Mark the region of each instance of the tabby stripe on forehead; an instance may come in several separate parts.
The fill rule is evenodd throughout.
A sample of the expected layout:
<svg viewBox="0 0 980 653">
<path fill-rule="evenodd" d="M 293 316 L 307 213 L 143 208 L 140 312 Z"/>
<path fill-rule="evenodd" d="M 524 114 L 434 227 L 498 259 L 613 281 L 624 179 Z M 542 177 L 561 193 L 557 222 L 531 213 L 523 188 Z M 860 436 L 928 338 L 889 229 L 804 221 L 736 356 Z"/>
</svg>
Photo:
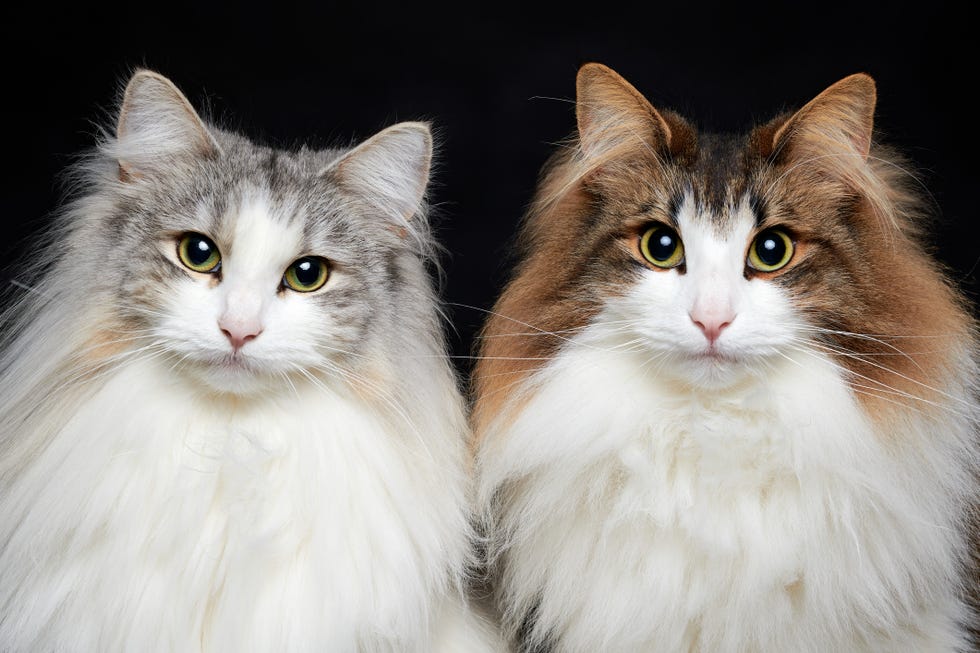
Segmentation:
<svg viewBox="0 0 980 653">
<path fill-rule="evenodd" d="M 666 218 L 666 222 L 676 230 L 681 229 L 677 217 L 684 198 L 684 193 L 678 191 L 671 194 L 665 208 L 661 203 L 653 201 L 647 202 L 641 205 L 636 211 L 636 215 L 642 217 L 649 216 L 656 213 L 659 207 L 662 213 Z"/>
<path fill-rule="evenodd" d="M 689 171 L 700 205 L 706 212 L 721 215 L 729 201 L 740 196 L 746 173 L 742 145 L 738 138 L 730 135 L 704 134 L 700 141 L 700 147 Z"/>
<path fill-rule="evenodd" d="M 207 219 L 209 222 L 210 233 L 215 234 L 219 233 L 219 228 L 230 208 L 230 199 L 224 194 L 217 194 L 207 200 L 210 204 L 206 212 Z M 222 253 L 226 255 L 230 254 L 230 248 Z"/>
<path fill-rule="evenodd" d="M 279 161 L 279 154 L 274 151 L 269 153 L 268 157 L 261 163 L 266 173 L 268 182 L 269 189 L 274 193 L 279 191 L 288 183 L 289 179 L 283 177 L 283 171 Z"/>
<path fill-rule="evenodd" d="M 750 191 L 748 195 L 749 206 L 755 219 L 756 228 L 761 229 L 765 223 L 768 216 L 768 204 L 765 198 L 754 191 Z"/>
<path fill-rule="evenodd" d="M 678 218 L 679 211 L 684 201 L 685 193 L 680 191 L 676 191 L 670 196 L 667 214 L 671 226 L 676 230 L 680 229 Z"/>
</svg>

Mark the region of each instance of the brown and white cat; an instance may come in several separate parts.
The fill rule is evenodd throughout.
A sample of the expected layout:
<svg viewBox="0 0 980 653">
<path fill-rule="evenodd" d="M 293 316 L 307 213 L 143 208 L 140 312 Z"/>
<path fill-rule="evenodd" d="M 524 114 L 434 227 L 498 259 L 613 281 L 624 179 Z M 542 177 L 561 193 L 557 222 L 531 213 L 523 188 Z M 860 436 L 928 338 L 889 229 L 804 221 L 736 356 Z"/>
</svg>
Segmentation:
<svg viewBox="0 0 980 653">
<path fill-rule="evenodd" d="M 793 115 L 782 115 L 742 136 L 705 135 L 676 113 L 657 110 L 631 85 L 604 65 L 588 64 L 577 75 L 578 138 L 548 164 L 522 232 L 523 257 L 484 330 L 474 382 L 478 482 L 496 598 L 513 641 L 524 651 L 594 652 L 633 651 L 965 651 L 974 617 L 966 597 L 977 585 L 967 568 L 970 512 L 978 500 L 978 415 L 976 323 L 966 302 L 930 254 L 923 211 L 901 159 L 872 140 L 876 84 L 865 74 L 852 75 L 833 85 Z"/>
</svg>

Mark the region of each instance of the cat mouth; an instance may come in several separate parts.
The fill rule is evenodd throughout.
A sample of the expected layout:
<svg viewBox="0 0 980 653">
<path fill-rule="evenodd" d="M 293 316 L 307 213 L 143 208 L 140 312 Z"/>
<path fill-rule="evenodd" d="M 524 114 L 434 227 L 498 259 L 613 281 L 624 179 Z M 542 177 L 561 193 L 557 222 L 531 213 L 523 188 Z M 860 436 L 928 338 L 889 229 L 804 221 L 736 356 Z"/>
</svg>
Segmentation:
<svg viewBox="0 0 980 653">
<path fill-rule="evenodd" d="M 222 371 L 250 373 L 255 372 L 255 367 L 254 363 L 244 356 L 238 353 L 234 353 L 225 355 L 215 360 L 211 361 L 211 366 Z"/>
<path fill-rule="evenodd" d="M 692 357 L 696 360 L 715 364 L 734 363 L 741 360 L 733 354 L 721 351 L 714 347 L 709 347 L 693 354 Z"/>
</svg>

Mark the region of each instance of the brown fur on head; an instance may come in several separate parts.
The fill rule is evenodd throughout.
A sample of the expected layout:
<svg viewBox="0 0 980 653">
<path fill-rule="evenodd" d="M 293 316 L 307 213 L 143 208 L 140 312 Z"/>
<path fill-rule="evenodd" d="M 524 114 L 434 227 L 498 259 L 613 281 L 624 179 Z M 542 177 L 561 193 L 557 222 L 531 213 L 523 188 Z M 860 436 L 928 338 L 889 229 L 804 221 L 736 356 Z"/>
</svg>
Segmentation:
<svg viewBox="0 0 980 653">
<path fill-rule="evenodd" d="M 750 197 L 760 230 L 776 224 L 788 228 L 798 246 L 792 263 L 767 277 L 786 288 L 809 323 L 826 331 L 812 345 L 831 354 L 849 374 L 849 380 L 869 411 L 884 418 L 903 404 L 914 410 L 929 406 L 962 344 L 972 342 L 972 324 L 957 295 L 931 257 L 920 224 L 923 212 L 901 158 L 872 140 L 876 85 L 869 76 L 857 73 L 834 84 L 794 114 L 780 116 L 740 137 L 700 134 L 679 115 L 655 109 L 636 89 L 604 65 L 587 64 L 578 72 L 577 139 L 547 164 L 520 236 L 523 257 L 484 328 L 474 377 L 476 441 L 507 405 L 521 382 L 556 354 L 568 338 L 590 323 L 608 298 L 626 291 L 644 263 L 635 246 L 644 226 L 656 221 L 671 224 L 681 196 L 687 191 L 721 223 L 738 198 Z"/>
</svg>

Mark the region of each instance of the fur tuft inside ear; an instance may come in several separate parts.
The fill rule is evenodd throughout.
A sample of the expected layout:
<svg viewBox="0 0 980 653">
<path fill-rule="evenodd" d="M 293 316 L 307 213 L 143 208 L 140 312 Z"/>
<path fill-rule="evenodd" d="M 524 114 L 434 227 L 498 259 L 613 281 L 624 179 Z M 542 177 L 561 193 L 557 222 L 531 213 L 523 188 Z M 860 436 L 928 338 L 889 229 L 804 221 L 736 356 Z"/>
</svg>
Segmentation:
<svg viewBox="0 0 980 653">
<path fill-rule="evenodd" d="M 427 124 L 419 122 L 403 122 L 383 130 L 341 157 L 325 169 L 322 174 L 335 174 L 342 185 L 391 219 L 396 225 L 403 226 L 419 213 L 428 182 L 433 150 L 432 136 Z"/>
<path fill-rule="evenodd" d="M 133 75 L 126 88 L 117 124 L 114 154 L 119 162 L 121 178 L 126 181 L 150 175 L 173 164 L 175 160 L 191 157 L 206 157 L 215 155 L 220 151 L 219 146 L 187 99 L 169 79 L 151 71 L 140 70 Z"/>
</svg>

